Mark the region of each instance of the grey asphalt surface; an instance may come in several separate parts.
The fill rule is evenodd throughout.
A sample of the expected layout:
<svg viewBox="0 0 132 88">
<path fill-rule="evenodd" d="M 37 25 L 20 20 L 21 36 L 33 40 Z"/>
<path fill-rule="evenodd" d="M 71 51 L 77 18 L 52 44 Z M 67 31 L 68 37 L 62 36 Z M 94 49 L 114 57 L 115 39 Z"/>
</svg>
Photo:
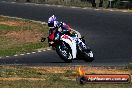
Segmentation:
<svg viewBox="0 0 132 88">
<path fill-rule="evenodd" d="M 95 55 L 95 60 L 91 63 L 86 63 L 82 60 L 77 60 L 72 63 L 75 64 L 106 64 L 123 65 L 132 62 L 132 13 L 115 12 L 105 11 L 96 11 L 92 9 L 71 8 L 67 7 L 61 7 L 42 5 L 25 4 L 19 3 L 14 3 L 0 2 L 0 15 L 4 15 L 18 17 L 35 20 L 46 21 L 53 14 L 57 16 L 58 20 L 63 21 L 71 25 L 71 27 L 75 29 L 85 36 L 85 39 L 87 43 L 92 49 Z M 28 55 L 17 57 L 12 57 L 8 58 L 0 59 L 0 64 L 31 64 L 58 63 L 64 63 L 58 56 L 55 51 L 47 51 L 45 52 L 44 52 Z"/>
</svg>

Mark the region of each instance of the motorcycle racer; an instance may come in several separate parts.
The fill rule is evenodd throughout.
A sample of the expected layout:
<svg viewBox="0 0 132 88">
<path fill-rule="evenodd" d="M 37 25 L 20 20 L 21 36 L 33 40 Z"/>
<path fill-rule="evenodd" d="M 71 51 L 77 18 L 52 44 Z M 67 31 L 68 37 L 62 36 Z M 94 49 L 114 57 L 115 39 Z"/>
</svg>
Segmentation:
<svg viewBox="0 0 132 88">
<path fill-rule="evenodd" d="M 50 29 L 49 32 L 48 40 L 49 44 L 50 47 L 54 42 L 55 40 L 59 40 L 61 34 L 68 34 L 72 35 L 76 34 L 75 31 L 71 30 L 70 26 L 63 22 L 61 22 L 57 21 L 57 20 L 55 16 L 56 15 L 52 15 L 48 20 L 48 25 Z"/>
<path fill-rule="evenodd" d="M 57 53 L 61 58 L 62 59 L 67 63 L 73 62 L 72 61 L 72 60 L 79 59 L 83 59 L 88 62 L 92 62 L 94 60 L 94 56 L 92 50 L 87 45 L 85 42 L 84 37 L 83 36 L 82 38 L 79 32 L 75 30 L 70 28 L 70 26 L 63 22 L 59 22 L 54 15 L 52 16 L 48 19 L 49 32 L 49 36 L 47 37 L 48 39 L 49 46 L 52 46 L 53 51 L 54 50 L 56 50 Z M 44 42 L 46 38 L 41 37 L 41 42 Z"/>
</svg>

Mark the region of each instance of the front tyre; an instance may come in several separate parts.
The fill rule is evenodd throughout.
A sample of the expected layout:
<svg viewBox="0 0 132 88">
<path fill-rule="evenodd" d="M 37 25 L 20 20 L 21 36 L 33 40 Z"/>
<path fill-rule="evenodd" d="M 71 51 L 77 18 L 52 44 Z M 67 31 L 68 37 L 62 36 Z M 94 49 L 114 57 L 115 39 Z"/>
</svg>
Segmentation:
<svg viewBox="0 0 132 88">
<path fill-rule="evenodd" d="M 57 44 L 56 49 L 57 54 L 62 58 L 60 59 L 62 59 L 67 63 L 71 63 L 72 61 L 72 56 L 71 51 L 69 47 L 71 47 L 69 45 L 63 42 L 61 44 Z"/>
</svg>

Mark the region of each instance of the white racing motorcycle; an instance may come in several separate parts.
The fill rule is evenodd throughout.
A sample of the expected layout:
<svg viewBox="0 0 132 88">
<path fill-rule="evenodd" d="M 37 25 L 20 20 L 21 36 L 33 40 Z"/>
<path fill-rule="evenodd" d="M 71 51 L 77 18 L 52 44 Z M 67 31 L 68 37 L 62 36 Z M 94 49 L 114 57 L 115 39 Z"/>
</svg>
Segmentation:
<svg viewBox="0 0 132 88">
<path fill-rule="evenodd" d="M 52 45 L 53 48 L 57 50 L 56 51 L 61 58 L 62 59 L 67 63 L 69 63 L 73 61 L 71 60 L 78 59 L 82 59 L 86 61 L 87 62 L 92 62 L 94 60 L 94 56 L 92 50 L 87 46 L 86 46 L 85 42 L 84 37 L 80 38 L 78 38 L 78 34 L 76 34 L 73 36 L 72 36 L 68 34 L 64 33 L 63 35 L 62 33 L 59 39 L 60 40 L 54 41 L 54 43 Z M 42 37 L 41 42 L 44 42 L 46 38 L 43 38 Z"/>
<path fill-rule="evenodd" d="M 77 34 L 73 36 L 67 35 L 68 34 L 63 34 L 59 37 L 61 38 L 56 42 L 55 43 L 53 47 L 57 50 L 56 51 L 61 58 L 62 59 L 66 62 L 69 63 L 73 61 L 71 60 L 78 59 L 82 59 L 86 61 L 87 62 L 92 62 L 94 60 L 94 56 L 92 50 L 88 47 L 86 46 L 85 41 L 83 38 L 78 38 L 78 35 Z"/>
</svg>

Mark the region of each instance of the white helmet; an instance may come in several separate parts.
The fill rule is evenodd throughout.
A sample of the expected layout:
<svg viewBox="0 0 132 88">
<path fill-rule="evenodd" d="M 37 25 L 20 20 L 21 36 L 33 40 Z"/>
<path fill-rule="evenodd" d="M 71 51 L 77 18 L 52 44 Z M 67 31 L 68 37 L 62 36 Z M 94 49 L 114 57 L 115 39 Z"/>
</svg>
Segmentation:
<svg viewBox="0 0 132 88">
<path fill-rule="evenodd" d="M 58 21 L 57 20 L 55 16 L 53 14 L 48 20 L 48 25 L 49 27 L 53 27 L 56 26 Z"/>
<path fill-rule="evenodd" d="M 53 15 L 48 19 L 48 23 L 52 23 L 52 22 L 56 21 L 56 19 L 55 15 Z"/>
</svg>

